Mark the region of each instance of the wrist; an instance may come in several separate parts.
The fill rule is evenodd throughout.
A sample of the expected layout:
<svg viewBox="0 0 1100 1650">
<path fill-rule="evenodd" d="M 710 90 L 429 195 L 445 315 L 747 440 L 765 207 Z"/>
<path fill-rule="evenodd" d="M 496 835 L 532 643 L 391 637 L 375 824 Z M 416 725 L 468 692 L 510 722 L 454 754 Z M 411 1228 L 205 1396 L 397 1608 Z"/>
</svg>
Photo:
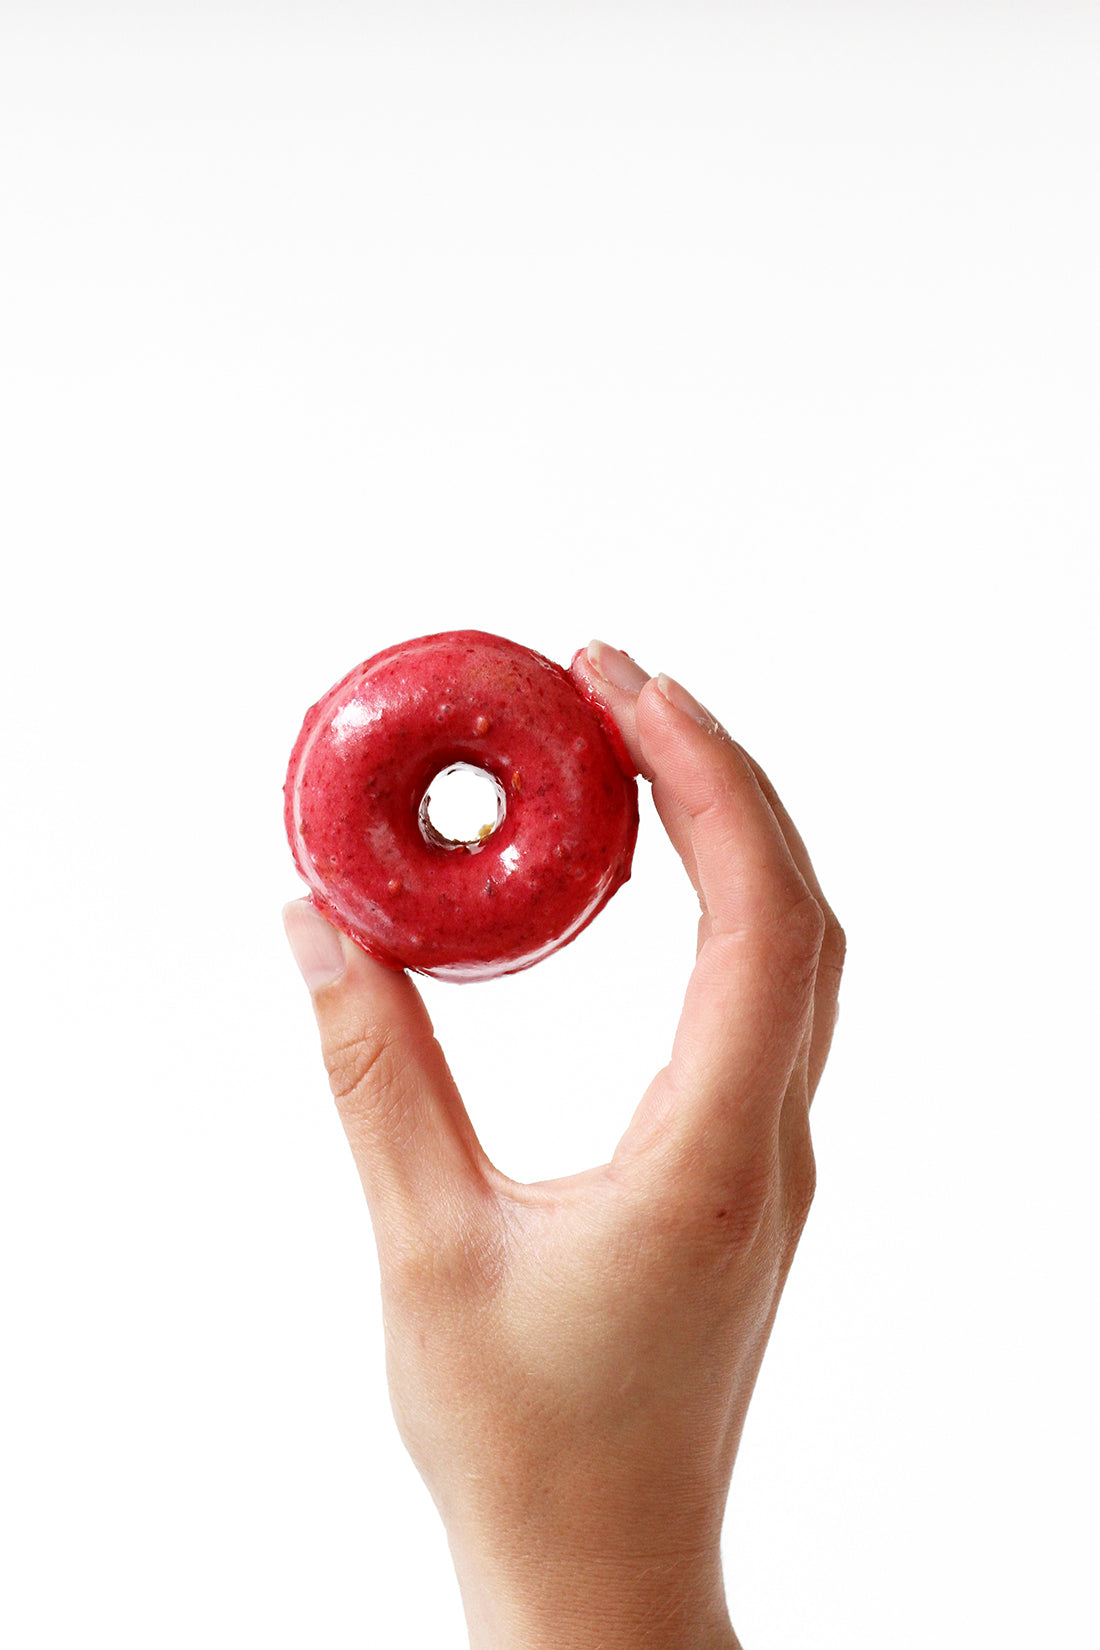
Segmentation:
<svg viewBox="0 0 1100 1650">
<path fill-rule="evenodd" d="M 512 1540 L 487 1553 L 483 1549 L 474 1558 L 452 1540 L 452 1549 L 468 1626 L 471 1650 L 617 1650 L 740 1650 L 726 1607 L 719 1554 L 636 1554 L 627 1559 L 600 1552 L 547 1553 Z"/>
</svg>

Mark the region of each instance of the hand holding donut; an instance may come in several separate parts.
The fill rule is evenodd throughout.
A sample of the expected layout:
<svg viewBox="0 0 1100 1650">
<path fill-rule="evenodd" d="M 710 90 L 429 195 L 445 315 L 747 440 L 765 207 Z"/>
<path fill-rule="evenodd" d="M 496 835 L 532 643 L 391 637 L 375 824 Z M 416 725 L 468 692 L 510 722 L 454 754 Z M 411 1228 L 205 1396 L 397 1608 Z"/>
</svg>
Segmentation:
<svg viewBox="0 0 1100 1650">
<path fill-rule="evenodd" d="M 723 1594 L 719 1547 L 723 1511 L 744 1417 L 815 1182 L 808 1113 L 833 1032 L 844 942 L 795 829 L 763 772 L 674 681 L 648 677 L 625 655 L 596 643 L 572 663 L 576 684 L 612 717 L 694 885 L 701 908 L 698 949 L 669 1063 L 651 1082 L 610 1163 L 560 1181 L 525 1187 L 503 1176 L 483 1154 L 412 980 L 342 936 L 306 900 L 287 907 L 287 932 L 312 995 L 331 1083 L 370 1206 L 380 1258 L 391 1395 L 398 1426 L 446 1524 L 475 1650 L 629 1650 L 642 1643 L 678 1650 L 737 1650 Z"/>
</svg>

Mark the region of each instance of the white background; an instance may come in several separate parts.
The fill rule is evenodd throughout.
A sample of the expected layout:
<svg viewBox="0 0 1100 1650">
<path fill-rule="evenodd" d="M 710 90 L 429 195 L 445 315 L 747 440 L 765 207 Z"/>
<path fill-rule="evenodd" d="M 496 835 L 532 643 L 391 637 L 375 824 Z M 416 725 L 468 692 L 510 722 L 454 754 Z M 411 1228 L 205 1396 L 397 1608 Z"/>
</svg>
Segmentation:
<svg viewBox="0 0 1100 1650">
<path fill-rule="evenodd" d="M 4 770 L 3 1494 L 10 1520 L 0 1622 L 12 1647 L 442 1647 L 466 1642 L 444 1537 L 387 1410 L 370 1227 L 320 1068 L 309 1005 L 282 941 L 279 906 L 299 891 L 282 833 L 280 783 L 302 713 L 352 663 L 405 637 L 466 625 L 500 632 L 564 661 L 595 632 L 683 680 L 767 766 L 807 839 L 851 942 L 840 1032 L 815 1112 L 820 1187 L 751 1410 L 726 1525 L 728 1591 L 746 1650 L 1084 1646 L 1095 1629 L 1094 1279 L 1097 752 L 1092 673 L 1100 496 L 1100 9 L 1090 4 L 76 5 L 0 6 L 0 389 Z M 634 878 L 578 943 L 524 976 L 424 992 L 489 1153 L 517 1178 L 543 1178 L 605 1159 L 669 1042 L 694 945 L 695 902 L 646 797 Z"/>
</svg>

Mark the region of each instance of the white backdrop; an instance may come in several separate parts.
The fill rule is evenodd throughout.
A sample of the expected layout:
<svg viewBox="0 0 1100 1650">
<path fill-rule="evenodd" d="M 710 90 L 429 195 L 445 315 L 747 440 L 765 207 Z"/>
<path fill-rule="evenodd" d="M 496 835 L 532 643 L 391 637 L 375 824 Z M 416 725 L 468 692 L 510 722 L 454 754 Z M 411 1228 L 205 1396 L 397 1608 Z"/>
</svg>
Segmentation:
<svg viewBox="0 0 1100 1650">
<path fill-rule="evenodd" d="M 682 679 L 766 765 L 802 829 L 851 942 L 840 1032 L 814 1114 L 820 1186 L 751 1411 L 726 1525 L 728 1593 L 746 1650 L 1083 1646 L 1094 1618 L 1094 1298 L 1097 739 L 1092 683 L 1098 531 L 1100 10 L 1089 4 L 702 5 L 8 4 L 0 8 L 0 390 L 4 771 L 3 1495 L 10 1523 L 0 1625 L 12 1647 L 456 1646 L 466 1641 L 444 1537 L 387 1410 L 371 1234 L 278 915 L 299 890 L 282 833 L 280 783 L 303 710 L 358 659 L 414 634 L 473 625 L 566 659 L 595 632 Z M 544 1178 L 605 1159 L 670 1040 L 694 943 L 695 901 L 646 797 L 634 879 L 576 944 L 522 977 L 424 993 L 488 1151 L 517 1178 Z"/>
</svg>

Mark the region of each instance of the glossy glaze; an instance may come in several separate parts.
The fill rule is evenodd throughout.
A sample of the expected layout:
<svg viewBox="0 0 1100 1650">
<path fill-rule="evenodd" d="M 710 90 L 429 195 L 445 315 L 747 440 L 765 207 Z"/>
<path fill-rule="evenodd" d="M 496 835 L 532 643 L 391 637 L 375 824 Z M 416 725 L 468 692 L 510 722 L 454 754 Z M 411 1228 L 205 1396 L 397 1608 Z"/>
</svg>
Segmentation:
<svg viewBox="0 0 1100 1650">
<path fill-rule="evenodd" d="M 292 753 L 285 789 L 285 824 L 297 867 L 325 915 L 369 952 L 388 964 L 455 981 L 484 979 L 532 966 L 576 936 L 629 876 L 638 822 L 637 785 L 618 731 L 599 705 L 584 699 L 566 670 L 528 649 L 486 632 L 461 631 L 420 638 L 393 647 L 356 667 L 309 711 Z M 505 819 L 484 841 L 472 844 L 445 843 L 421 827 L 422 802 L 434 777 L 457 762 L 488 771 L 505 795 Z"/>
</svg>

